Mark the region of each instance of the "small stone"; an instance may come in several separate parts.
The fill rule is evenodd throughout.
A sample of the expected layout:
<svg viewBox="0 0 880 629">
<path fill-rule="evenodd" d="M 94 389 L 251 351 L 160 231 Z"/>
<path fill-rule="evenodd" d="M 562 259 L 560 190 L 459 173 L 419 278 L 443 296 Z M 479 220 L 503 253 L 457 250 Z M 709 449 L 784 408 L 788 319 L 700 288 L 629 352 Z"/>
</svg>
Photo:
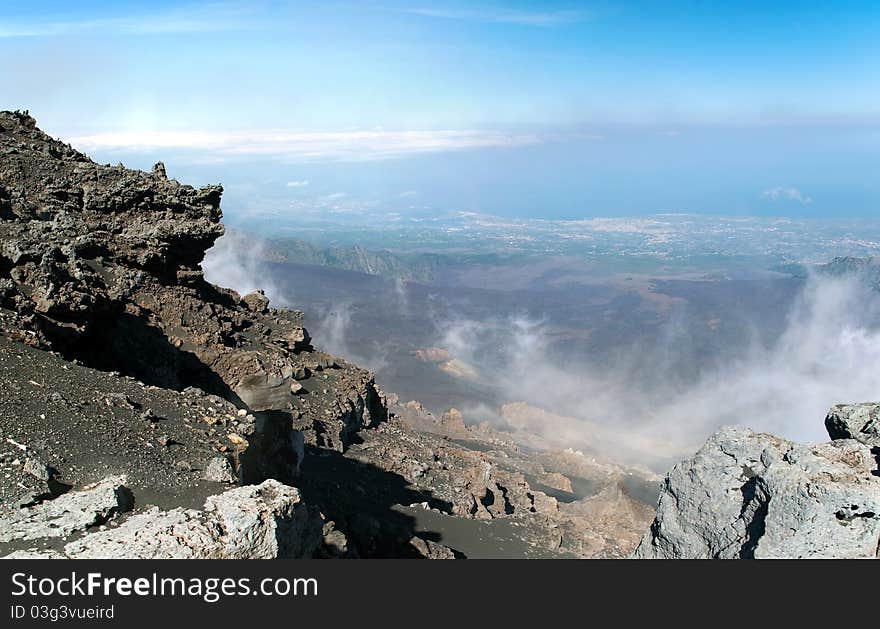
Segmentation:
<svg viewBox="0 0 880 629">
<path fill-rule="evenodd" d="M 268 310 L 269 300 L 266 296 L 264 291 L 260 290 L 257 290 L 242 297 L 242 302 L 252 311 L 259 313 L 264 313 Z"/>
<path fill-rule="evenodd" d="M 34 458 L 27 458 L 22 471 L 42 481 L 49 481 L 54 475 L 54 470 L 44 463 Z"/>
<path fill-rule="evenodd" d="M 105 405 L 111 407 L 115 407 L 129 409 L 134 409 L 136 405 L 128 396 L 123 393 L 106 393 L 101 396 Z"/>
<path fill-rule="evenodd" d="M 226 438 L 235 445 L 241 447 L 245 447 L 249 444 L 246 439 L 240 435 L 236 433 L 229 433 Z"/>
<path fill-rule="evenodd" d="M 204 479 L 212 482 L 233 483 L 237 481 L 232 465 L 226 457 L 213 457 L 205 468 Z"/>
<path fill-rule="evenodd" d="M 825 420 L 826 431 L 833 440 L 848 439 L 853 439 L 871 447 L 880 447 L 880 403 L 865 403 L 861 404 L 838 404 L 831 408 Z"/>
</svg>

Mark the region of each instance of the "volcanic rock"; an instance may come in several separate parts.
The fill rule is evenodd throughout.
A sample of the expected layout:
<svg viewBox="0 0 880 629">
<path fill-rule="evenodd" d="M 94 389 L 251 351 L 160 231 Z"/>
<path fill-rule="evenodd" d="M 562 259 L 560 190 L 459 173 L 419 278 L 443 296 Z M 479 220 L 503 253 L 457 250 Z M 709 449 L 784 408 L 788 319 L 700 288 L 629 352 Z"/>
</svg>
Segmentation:
<svg viewBox="0 0 880 629">
<path fill-rule="evenodd" d="M 880 403 L 864 403 L 860 404 L 839 404 L 831 408 L 825 420 L 826 429 L 832 439 L 853 439 L 872 447 L 880 447 Z"/>
<path fill-rule="evenodd" d="M 727 427 L 712 436 L 694 457 L 675 466 L 664 481 L 655 520 L 632 556 L 642 558 L 877 558 L 880 541 L 880 482 L 877 459 L 868 446 L 855 440 L 844 439 L 822 444 L 802 445 L 740 427 Z"/>
<path fill-rule="evenodd" d="M 278 475 L 298 463 L 289 445 L 294 430 L 302 430 L 308 443 L 343 450 L 357 431 L 383 421 L 386 411 L 369 372 L 313 349 L 300 312 L 273 309 L 261 291 L 245 296 L 206 283 L 199 267 L 206 251 L 222 233 L 219 185 L 196 189 L 168 178 L 162 163 L 150 173 L 100 164 L 38 130 L 33 119 L 20 112 L 0 112 L 0 311 L 4 335 L 101 370 L 131 376 L 144 383 L 174 390 L 196 387 L 263 416 L 239 432 L 248 443 L 231 451 L 249 483 Z M 293 376 L 313 374 L 296 384 Z"/>
<path fill-rule="evenodd" d="M 117 559 L 262 558 L 310 558 L 320 544 L 322 532 L 322 521 L 317 511 L 304 505 L 296 488 L 285 486 L 272 479 L 259 485 L 237 488 L 209 498 L 202 511 L 180 508 L 164 512 L 155 507 L 130 517 L 117 527 L 90 533 L 65 545 L 62 551 L 19 551 L 6 557 L 38 556 L 98 559 L 113 558 Z"/>
<path fill-rule="evenodd" d="M 232 466 L 227 457 L 213 457 L 206 467 L 204 476 L 205 480 L 221 483 L 232 483 L 238 481 Z"/>
<path fill-rule="evenodd" d="M 53 500 L 48 500 L 0 518 L 0 543 L 61 537 L 103 523 L 133 507 L 133 498 L 130 491 L 125 487 L 126 479 L 123 475 L 105 479 L 80 491 L 67 493 Z"/>
</svg>

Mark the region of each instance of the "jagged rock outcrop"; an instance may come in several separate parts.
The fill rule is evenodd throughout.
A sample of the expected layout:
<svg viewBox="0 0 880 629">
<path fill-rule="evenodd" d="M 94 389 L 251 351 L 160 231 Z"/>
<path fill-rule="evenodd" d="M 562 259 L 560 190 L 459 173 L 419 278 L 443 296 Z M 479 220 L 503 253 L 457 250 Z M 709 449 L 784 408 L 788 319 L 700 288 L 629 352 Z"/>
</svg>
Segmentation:
<svg viewBox="0 0 880 629">
<path fill-rule="evenodd" d="M 254 483 L 268 477 L 291 478 L 299 467 L 303 441 L 342 451 L 359 429 L 382 422 L 387 410 L 369 372 L 312 348 L 299 312 L 271 308 L 261 292 L 244 296 L 206 283 L 199 267 L 206 251 L 222 233 L 219 185 L 195 189 L 168 178 L 160 163 L 150 173 L 94 163 L 84 155 L 44 134 L 27 114 L 0 111 L 0 315 L 4 335 L 104 371 L 118 372 L 150 385 L 179 390 L 192 386 L 222 397 L 245 411 L 228 437 L 231 444 L 229 455 L 241 480 Z"/>
<path fill-rule="evenodd" d="M 444 556 L 413 536 L 412 522 L 440 534 L 442 543 L 469 557 L 625 557 L 632 551 L 652 517 L 651 503 L 656 499 L 656 491 L 643 498 L 642 484 L 657 486 L 653 476 L 598 462 L 579 453 L 542 453 L 520 446 L 507 435 L 484 428 L 468 428 L 461 413 L 450 411 L 437 419 L 416 401 L 401 405 L 392 394 L 388 398 L 393 417 L 375 429 L 360 433 L 360 443 L 353 444 L 337 462 L 321 457 L 307 457 L 302 479 L 307 497 L 327 501 L 325 513 L 345 529 L 353 531 L 350 541 L 361 555 L 405 553 L 407 548 L 415 548 L 419 556 Z M 376 505 L 395 504 L 392 514 L 401 509 L 408 518 L 395 518 L 375 509 Z M 397 550 L 390 551 L 377 536 L 397 537 Z M 317 464 L 333 469 L 333 473 L 311 473 Z M 386 474 L 385 484 L 376 483 L 376 469 Z M 335 491 L 334 485 L 345 485 L 346 492 Z"/>
<path fill-rule="evenodd" d="M 0 403 L 0 516 L 12 536 L 2 552 L 45 557 L 397 557 L 452 558 L 467 555 L 456 544 L 483 556 L 493 544 L 513 556 L 625 556 L 651 515 L 640 490 L 643 474 L 587 460 L 538 459 L 534 449 L 522 450 L 510 438 L 470 427 L 454 408 L 436 420 L 418 404 L 395 408 L 407 419 L 389 418 L 386 400 L 367 371 L 313 348 L 299 312 L 274 308 L 261 290 L 243 296 L 205 282 L 200 266 L 204 253 L 222 233 L 219 185 L 196 189 L 169 179 L 162 163 L 147 172 L 99 164 L 39 131 L 26 114 L 0 112 L 0 385 L 6 393 Z M 140 502 L 130 515 L 121 494 L 95 511 L 70 507 L 89 495 L 75 489 L 110 475 L 126 474 Z M 448 359 L 442 364 L 465 376 L 467 366 Z"/>
<path fill-rule="evenodd" d="M 454 559 L 458 558 L 453 550 L 441 544 L 428 540 L 424 540 L 415 536 L 411 543 L 418 553 L 426 559 Z"/>
<path fill-rule="evenodd" d="M 105 522 L 118 515 L 132 509 L 134 501 L 130 491 L 125 485 L 126 481 L 125 476 L 114 476 L 85 487 L 80 491 L 65 494 L 53 500 L 43 501 L 0 518 L 0 543 L 65 537 L 77 531 L 82 531 Z"/>
<path fill-rule="evenodd" d="M 694 457 L 675 466 L 664 481 L 655 519 L 633 556 L 637 558 L 877 558 L 880 545 L 880 473 L 878 469 L 878 451 L 868 443 L 846 438 L 827 443 L 802 445 L 740 427 L 726 427 L 710 438 Z M 871 413 L 847 413 L 847 407 L 835 407 L 829 415 L 838 418 L 848 416 L 863 417 Z M 854 433 L 837 431 L 838 421 L 834 419 L 832 436 Z"/>
<path fill-rule="evenodd" d="M 832 439 L 854 439 L 874 448 L 880 448 L 880 403 L 863 403 L 861 404 L 845 404 L 835 405 L 829 412 L 825 420 L 826 429 Z"/>
<path fill-rule="evenodd" d="M 522 473 L 494 465 L 487 454 L 409 430 L 397 420 L 391 420 L 369 434 L 362 443 L 352 449 L 350 458 L 396 473 L 412 484 L 430 489 L 434 497 L 447 503 L 449 514 L 476 519 L 491 519 L 508 515 L 542 512 L 553 513 L 557 512 L 557 501 L 544 493 L 531 488 Z"/>
<path fill-rule="evenodd" d="M 130 517 L 117 526 L 89 533 L 56 549 L 18 550 L 7 557 L 87 558 L 91 559 L 120 558 L 180 559 L 199 558 L 310 558 L 319 547 L 323 532 L 323 522 L 318 511 L 303 504 L 298 489 L 268 479 L 261 484 L 233 489 L 207 499 L 203 511 L 179 508 L 164 512 L 155 507 Z M 27 540 L 67 535 L 76 530 L 85 530 L 105 521 L 120 511 L 120 506 L 110 504 L 105 494 L 124 491 L 117 477 L 100 482 L 96 487 L 74 492 L 25 511 L 21 517 L 29 522 L 45 522 L 43 511 L 50 510 L 55 513 L 89 514 L 88 518 L 77 518 L 68 527 L 58 516 L 39 530 L 28 530 Z M 63 525 L 60 533 L 48 528 L 57 524 Z M 11 530 L 18 530 L 14 521 Z"/>
</svg>

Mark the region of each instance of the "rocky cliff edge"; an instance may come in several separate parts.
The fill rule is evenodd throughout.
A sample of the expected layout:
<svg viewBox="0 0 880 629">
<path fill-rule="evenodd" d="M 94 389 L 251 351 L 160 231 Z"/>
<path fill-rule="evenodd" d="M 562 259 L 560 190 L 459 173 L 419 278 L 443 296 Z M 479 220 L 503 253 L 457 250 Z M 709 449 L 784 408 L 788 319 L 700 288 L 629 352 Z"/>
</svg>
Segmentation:
<svg viewBox="0 0 880 629">
<path fill-rule="evenodd" d="M 504 435 L 470 429 L 453 410 L 436 420 L 416 403 L 392 405 L 398 417 L 389 417 L 387 401 L 366 370 L 314 349 L 299 312 L 272 308 L 261 291 L 244 296 L 205 282 L 199 263 L 221 233 L 220 185 L 196 189 L 169 178 L 162 163 L 147 172 L 100 164 L 40 131 L 27 113 L 0 111 L 0 421 L 0 551 L 21 556 L 80 557 L 408 556 L 438 558 L 468 556 L 627 556 L 652 515 L 641 495 L 653 478 L 575 453 L 536 453 Z"/>
<path fill-rule="evenodd" d="M 118 372 L 154 386 L 177 390 L 193 386 L 232 401 L 252 420 L 241 428 L 239 446 L 278 447 L 277 432 L 296 428 L 310 442 L 342 451 L 358 428 L 378 424 L 385 416 L 385 406 L 369 373 L 313 348 L 299 312 L 273 309 L 261 292 L 244 296 L 209 284 L 203 278 L 199 263 L 221 233 L 220 186 L 190 187 L 168 178 L 161 162 L 150 173 L 97 163 L 39 130 L 31 117 L 19 112 L 1 112 L 0 117 L 0 302 L 4 334 L 101 370 Z M 251 459 L 258 468 L 274 458 L 268 452 L 250 457 L 242 450 L 233 459 L 237 470 Z M 270 475 L 267 469 L 245 469 L 240 473 L 255 480 Z"/>
</svg>

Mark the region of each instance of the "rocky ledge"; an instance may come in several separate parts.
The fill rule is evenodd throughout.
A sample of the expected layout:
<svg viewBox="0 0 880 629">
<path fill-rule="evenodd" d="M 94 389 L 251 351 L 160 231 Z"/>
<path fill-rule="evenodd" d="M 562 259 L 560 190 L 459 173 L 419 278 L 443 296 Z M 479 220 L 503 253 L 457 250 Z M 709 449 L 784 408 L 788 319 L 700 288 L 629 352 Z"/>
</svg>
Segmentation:
<svg viewBox="0 0 880 629">
<path fill-rule="evenodd" d="M 663 481 L 657 513 L 649 531 L 632 556 L 639 558 L 880 558 L 880 423 L 880 403 L 833 406 L 825 421 L 832 442 L 804 445 L 739 427 L 728 427 L 713 435 L 695 456 L 677 465 Z"/>
<path fill-rule="evenodd" d="M 92 559 L 121 558 L 175 559 L 204 558 L 222 559 L 261 558 L 310 558 L 319 546 L 324 532 L 318 511 L 302 504 L 299 491 L 270 479 L 258 485 L 242 487 L 209 497 L 201 511 L 179 508 L 163 512 L 155 507 L 125 519 L 117 517 L 131 509 L 134 503 L 132 493 L 125 487 L 126 477 L 111 477 L 96 484 L 22 511 L 2 520 L 2 541 L 43 542 L 42 546 L 23 549 L 9 554 L 5 558 L 69 558 Z M 46 540 L 66 539 L 70 536 L 76 537 L 59 548 L 47 547 Z"/>
<path fill-rule="evenodd" d="M 297 429 L 306 442 L 342 450 L 360 428 L 378 423 L 385 417 L 385 407 L 369 373 L 312 347 L 299 312 L 273 309 L 262 292 L 245 296 L 208 284 L 199 267 L 206 251 L 222 233 L 219 185 L 196 189 L 169 179 L 161 162 L 150 173 L 97 163 L 37 129 L 33 119 L 20 112 L 0 112 L 0 313 L 4 335 L 97 369 L 116 372 L 161 388 L 179 390 L 194 387 L 219 396 L 247 411 L 239 435 L 242 446 L 231 459 L 238 473 L 252 482 L 283 473 L 275 467 L 295 461 L 300 448 L 290 430 Z"/>
<path fill-rule="evenodd" d="M 463 557 L 622 557 L 630 553 L 650 519 L 656 484 L 649 471 L 624 468 L 577 453 L 544 451 L 517 442 L 511 435 L 468 426 L 454 409 L 436 419 L 416 402 L 390 404 L 367 371 L 314 348 L 298 311 L 271 308 L 262 291 L 242 296 L 204 281 L 200 265 L 206 251 L 222 233 L 219 185 L 196 189 L 169 178 L 162 163 L 147 172 L 100 164 L 40 131 L 27 113 L 0 112 L 0 391 L 0 555 L 70 557 Z"/>
<path fill-rule="evenodd" d="M 214 520 L 229 484 L 272 486 L 276 495 L 300 495 L 290 484 L 297 481 L 307 444 L 341 453 L 359 430 L 380 424 L 388 413 L 370 372 L 314 348 L 297 311 L 274 309 L 261 291 L 244 296 L 205 282 L 200 266 L 206 251 L 222 233 L 219 185 L 196 189 L 169 178 L 161 162 L 147 172 L 100 164 L 42 132 L 25 112 L 0 112 L 0 379 L 4 393 L 0 398 L 0 513 L 7 531 L 0 544 L 6 551 L 26 542 L 45 544 L 60 536 L 87 532 L 90 546 L 64 546 L 66 556 L 95 556 L 104 537 L 96 529 L 125 519 L 118 535 L 133 527 L 170 526 L 193 538 L 192 556 L 266 556 L 268 551 L 231 550 L 227 542 L 209 537 L 229 523 Z M 116 488 L 117 494 L 138 497 L 137 513 L 126 515 L 134 500 L 113 507 L 67 511 L 73 501 L 88 501 L 95 491 L 118 477 L 128 477 L 134 490 Z M 190 551 L 161 544 L 163 549 L 139 549 L 126 542 L 131 556 L 184 556 Z M 317 545 L 303 544 L 301 555 L 311 555 Z M 319 538 L 334 529 L 319 525 Z M 191 509 L 206 500 L 204 512 Z"/>
</svg>

